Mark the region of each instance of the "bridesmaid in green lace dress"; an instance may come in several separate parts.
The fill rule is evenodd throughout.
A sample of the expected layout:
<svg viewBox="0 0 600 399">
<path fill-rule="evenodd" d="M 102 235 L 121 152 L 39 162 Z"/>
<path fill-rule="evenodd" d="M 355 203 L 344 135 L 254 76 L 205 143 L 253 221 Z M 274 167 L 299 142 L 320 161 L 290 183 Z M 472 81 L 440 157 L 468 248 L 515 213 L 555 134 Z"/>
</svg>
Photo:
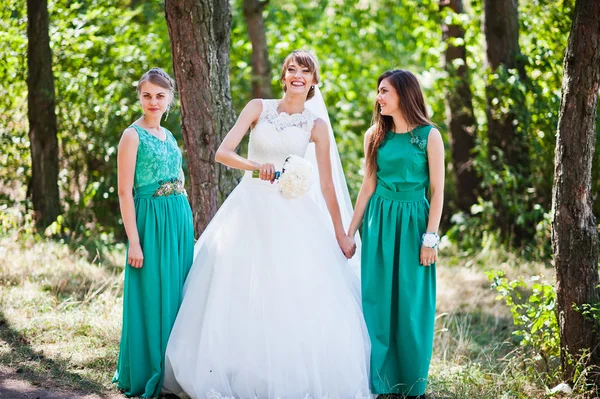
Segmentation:
<svg viewBox="0 0 600 399">
<path fill-rule="evenodd" d="M 379 78 L 373 125 L 365 134 L 366 170 L 348 234 L 353 237 L 362 221 L 362 293 L 363 309 L 372 345 L 370 374 L 372 393 L 412 398 L 424 398 L 433 343 L 436 291 L 435 263 L 437 259 L 438 230 L 443 206 L 444 166 L 444 147 L 440 133 L 430 122 L 420 86 L 413 73 L 402 70 L 384 72 Z M 426 197 L 430 190 L 431 206 Z"/>
<path fill-rule="evenodd" d="M 183 285 L 193 260 L 194 235 L 192 214 L 183 183 L 182 156 L 174 136 L 160 124 L 163 113 L 169 109 L 174 96 L 174 82 L 166 72 L 159 68 L 151 68 L 139 81 L 137 88 L 144 115 L 123 132 L 118 151 L 118 190 L 122 217 L 128 239 L 127 263 L 125 270 L 123 309 L 123 322 L 118 365 L 113 381 L 127 396 L 158 397 L 162 384 L 166 345 L 181 302 Z"/>
</svg>

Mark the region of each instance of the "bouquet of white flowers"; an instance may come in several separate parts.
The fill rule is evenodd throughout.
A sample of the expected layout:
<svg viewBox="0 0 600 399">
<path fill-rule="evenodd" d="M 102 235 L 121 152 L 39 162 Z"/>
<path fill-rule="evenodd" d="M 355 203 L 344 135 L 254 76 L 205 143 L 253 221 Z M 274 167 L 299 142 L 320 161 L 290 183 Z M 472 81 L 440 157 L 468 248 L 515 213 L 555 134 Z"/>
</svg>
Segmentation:
<svg viewBox="0 0 600 399">
<path fill-rule="evenodd" d="M 290 155 L 285 161 L 283 165 L 282 172 L 275 172 L 275 180 L 278 180 L 279 188 L 281 195 L 287 199 L 293 199 L 298 198 L 306 194 L 310 190 L 312 183 L 312 178 L 313 174 L 312 165 L 302 157 L 295 155 Z M 254 170 L 253 175 L 255 178 L 259 176 L 259 172 Z"/>
</svg>

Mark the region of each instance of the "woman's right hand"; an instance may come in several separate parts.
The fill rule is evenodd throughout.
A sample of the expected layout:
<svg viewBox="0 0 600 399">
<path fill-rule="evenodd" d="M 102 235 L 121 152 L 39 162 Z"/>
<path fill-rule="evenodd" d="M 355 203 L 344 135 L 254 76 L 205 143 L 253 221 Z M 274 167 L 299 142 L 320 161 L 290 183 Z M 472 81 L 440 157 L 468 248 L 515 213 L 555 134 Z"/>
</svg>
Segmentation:
<svg viewBox="0 0 600 399">
<path fill-rule="evenodd" d="M 139 243 L 135 244 L 130 243 L 128 255 L 128 264 L 133 267 L 136 268 L 141 268 L 143 265 L 143 255 L 141 247 Z"/>
<path fill-rule="evenodd" d="M 355 240 L 351 237 L 347 235 L 342 236 L 344 237 L 339 237 L 337 238 L 338 244 L 343 253 L 347 259 L 349 259 L 353 257 L 356 251 L 356 245 Z"/>
<path fill-rule="evenodd" d="M 265 163 L 260 165 L 259 170 L 259 176 L 261 180 L 265 180 L 273 182 L 275 177 L 275 168 L 273 164 L 271 163 Z"/>
</svg>

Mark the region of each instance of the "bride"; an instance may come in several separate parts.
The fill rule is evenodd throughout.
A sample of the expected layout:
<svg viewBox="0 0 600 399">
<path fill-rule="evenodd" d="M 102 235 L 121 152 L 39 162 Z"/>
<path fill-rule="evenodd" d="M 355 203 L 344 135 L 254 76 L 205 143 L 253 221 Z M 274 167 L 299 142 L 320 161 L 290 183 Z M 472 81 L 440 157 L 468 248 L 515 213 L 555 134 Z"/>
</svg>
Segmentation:
<svg viewBox="0 0 600 399">
<path fill-rule="evenodd" d="M 284 61 L 281 78 L 285 94 L 281 100 L 252 100 L 247 105 L 217 151 L 216 160 L 225 165 L 246 171 L 242 181 L 223 204 L 196 244 L 194 263 L 185 284 L 183 302 L 168 342 L 164 388 L 175 393 L 184 392 L 193 398 L 333 399 L 369 397 L 369 340 L 361 309 L 358 256 L 349 261 L 356 249 L 355 241 L 345 234 L 344 223 L 349 224 L 352 209 L 329 119 L 317 85 L 319 81 L 317 61 L 312 54 L 304 51 L 294 51 Z M 315 164 L 318 175 L 311 192 L 299 198 L 285 199 L 279 191 L 276 175 L 291 154 L 303 157 Z M 248 160 L 233 152 L 250 127 Z M 252 177 L 255 170 L 259 171 L 259 178 Z"/>
</svg>

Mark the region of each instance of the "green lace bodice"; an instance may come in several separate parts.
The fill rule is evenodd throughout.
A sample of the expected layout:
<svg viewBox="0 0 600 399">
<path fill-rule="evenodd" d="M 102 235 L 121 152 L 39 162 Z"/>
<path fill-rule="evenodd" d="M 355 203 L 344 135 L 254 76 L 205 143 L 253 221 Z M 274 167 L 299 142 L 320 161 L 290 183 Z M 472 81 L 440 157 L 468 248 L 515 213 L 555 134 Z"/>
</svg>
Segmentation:
<svg viewBox="0 0 600 399">
<path fill-rule="evenodd" d="M 139 144 L 138 148 L 134 179 L 134 189 L 142 186 L 181 177 L 182 172 L 182 155 L 175 139 L 171 132 L 164 128 L 167 138 L 163 141 L 158 138 L 136 124 L 131 125 L 139 135 Z"/>
</svg>

